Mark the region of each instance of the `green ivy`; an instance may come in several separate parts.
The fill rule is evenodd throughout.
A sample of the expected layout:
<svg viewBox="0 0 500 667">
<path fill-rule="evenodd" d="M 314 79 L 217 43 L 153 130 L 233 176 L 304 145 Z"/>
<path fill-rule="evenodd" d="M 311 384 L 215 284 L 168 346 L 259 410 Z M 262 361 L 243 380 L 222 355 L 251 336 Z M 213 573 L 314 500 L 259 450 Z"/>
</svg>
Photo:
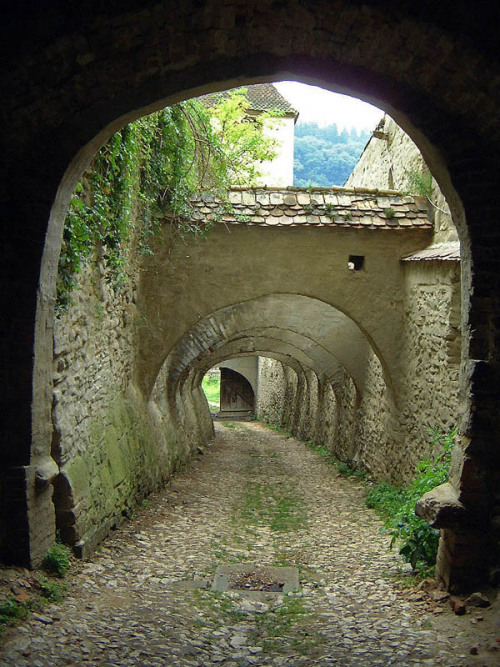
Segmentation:
<svg viewBox="0 0 500 667">
<path fill-rule="evenodd" d="M 71 293 L 77 284 L 77 276 L 90 258 L 98 258 L 105 263 L 107 280 L 117 289 L 127 280 L 125 267 L 132 247 L 145 254 L 151 253 L 150 244 L 151 236 L 161 228 L 160 220 L 168 216 L 180 236 L 191 235 L 206 236 L 210 225 L 203 221 L 196 221 L 193 215 L 193 197 L 208 192 L 220 203 L 219 216 L 230 207 L 227 196 L 228 187 L 235 184 L 253 185 L 260 174 L 260 164 L 275 157 L 276 142 L 262 130 L 269 113 L 251 119 L 246 116 L 246 89 L 239 89 L 216 97 L 213 103 L 196 100 L 187 101 L 142 118 L 119 130 L 101 149 L 73 193 L 66 219 L 59 265 L 57 288 L 57 308 L 59 312 L 66 310 L 71 302 Z"/>
</svg>

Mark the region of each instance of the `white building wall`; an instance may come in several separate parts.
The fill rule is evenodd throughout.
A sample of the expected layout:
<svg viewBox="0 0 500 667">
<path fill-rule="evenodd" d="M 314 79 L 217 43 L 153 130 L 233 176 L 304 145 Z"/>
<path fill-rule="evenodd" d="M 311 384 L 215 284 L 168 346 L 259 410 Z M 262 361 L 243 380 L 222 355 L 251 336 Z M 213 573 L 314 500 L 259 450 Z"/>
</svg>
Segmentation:
<svg viewBox="0 0 500 667">
<path fill-rule="evenodd" d="M 261 167 L 262 176 L 259 180 L 259 185 L 271 187 L 285 187 L 293 185 L 294 142 L 294 131 L 295 119 L 292 117 L 284 117 L 280 118 L 269 118 L 264 121 L 264 128 L 266 133 L 277 140 L 278 144 L 276 149 L 277 155 L 273 160 L 264 162 Z"/>
</svg>

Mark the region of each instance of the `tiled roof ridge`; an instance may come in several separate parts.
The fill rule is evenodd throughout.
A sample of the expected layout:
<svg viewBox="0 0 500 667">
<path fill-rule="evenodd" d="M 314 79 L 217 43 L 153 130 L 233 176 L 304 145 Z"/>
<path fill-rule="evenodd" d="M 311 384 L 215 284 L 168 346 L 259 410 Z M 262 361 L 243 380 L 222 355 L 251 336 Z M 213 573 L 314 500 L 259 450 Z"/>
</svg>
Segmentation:
<svg viewBox="0 0 500 667">
<path fill-rule="evenodd" d="M 420 251 L 413 253 L 402 258 L 402 261 L 406 262 L 435 261 L 460 261 L 461 256 L 460 251 L 460 245 L 459 241 L 446 241 L 448 242 L 434 243 Z"/>
<path fill-rule="evenodd" d="M 259 83 L 245 86 L 250 110 L 261 111 L 266 111 L 279 110 L 294 116 L 298 116 L 298 112 L 284 96 L 279 91 L 272 83 Z"/>
<path fill-rule="evenodd" d="M 314 193 L 312 192 L 326 193 L 333 192 L 358 194 L 395 196 L 404 197 L 408 196 L 417 199 L 418 195 L 413 195 L 398 190 L 360 187 L 358 186 L 353 187 L 337 186 L 309 186 L 305 187 L 295 186 L 268 186 L 264 185 L 254 186 L 244 186 L 232 185 L 229 191 L 266 191 L 271 192 L 276 191 Z"/>
<path fill-rule="evenodd" d="M 244 188 L 238 187 L 230 190 L 225 201 L 217 200 L 214 194 L 207 192 L 191 200 L 195 209 L 193 218 L 199 221 L 204 220 L 234 225 L 260 226 L 264 227 L 279 226 L 319 226 L 373 229 L 393 229 L 417 228 L 432 232 L 433 226 L 428 216 L 428 204 L 424 198 L 411 196 L 392 191 L 340 188 L 324 188 L 318 189 L 285 187 L 279 188 Z"/>
</svg>

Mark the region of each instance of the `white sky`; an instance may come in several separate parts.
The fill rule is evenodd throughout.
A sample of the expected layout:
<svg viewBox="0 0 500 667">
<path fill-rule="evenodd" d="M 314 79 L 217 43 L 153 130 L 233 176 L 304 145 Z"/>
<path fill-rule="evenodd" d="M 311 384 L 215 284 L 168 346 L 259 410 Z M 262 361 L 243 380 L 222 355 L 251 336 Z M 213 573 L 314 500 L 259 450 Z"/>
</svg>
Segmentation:
<svg viewBox="0 0 500 667">
<path fill-rule="evenodd" d="M 328 91 L 317 87 L 295 82 L 279 82 L 274 84 L 279 91 L 292 105 L 300 113 L 298 122 L 315 122 L 319 125 L 323 126 L 335 123 L 341 129 L 355 127 L 358 132 L 363 129 L 373 131 L 385 112 L 356 98 Z"/>
</svg>

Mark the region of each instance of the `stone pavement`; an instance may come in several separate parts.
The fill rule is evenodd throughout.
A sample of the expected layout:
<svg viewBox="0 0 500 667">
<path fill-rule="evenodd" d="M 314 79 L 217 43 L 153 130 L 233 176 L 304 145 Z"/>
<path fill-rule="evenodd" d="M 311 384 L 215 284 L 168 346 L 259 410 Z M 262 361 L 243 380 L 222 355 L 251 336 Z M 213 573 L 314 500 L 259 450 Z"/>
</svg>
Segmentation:
<svg viewBox="0 0 500 667">
<path fill-rule="evenodd" d="M 495 651 L 494 610 L 471 610 L 463 617 L 454 616 L 448 605 L 431 605 L 423 592 L 405 592 L 396 582 L 403 566 L 396 554 L 387 549 L 387 537 L 379 533 L 381 525 L 373 512 L 364 506 L 362 489 L 357 483 L 340 477 L 335 468 L 301 443 L 253 423 L 218 423 L 216 439 L 206 452 L 173 479 L 164 492 L 153 495 L 134 519 L 122 527 L 97 553 L 71 576 L 68 595 L 8 634 L 0 655 L 0 665 L 47 667 L 67 665 L 132 666 L 156 667 L 161 665 L 238 667 L 250 665 L 291 666 L 439 665 L 459 667 L 497 664 L 499 653 Z M 249 563 L 261 566 L 294 566 L 299 569 L 300 589 L 288 594 L 233 590 L 223 593 L 210 590 L 216 566 L 232 563 Z"/>
</svg>

